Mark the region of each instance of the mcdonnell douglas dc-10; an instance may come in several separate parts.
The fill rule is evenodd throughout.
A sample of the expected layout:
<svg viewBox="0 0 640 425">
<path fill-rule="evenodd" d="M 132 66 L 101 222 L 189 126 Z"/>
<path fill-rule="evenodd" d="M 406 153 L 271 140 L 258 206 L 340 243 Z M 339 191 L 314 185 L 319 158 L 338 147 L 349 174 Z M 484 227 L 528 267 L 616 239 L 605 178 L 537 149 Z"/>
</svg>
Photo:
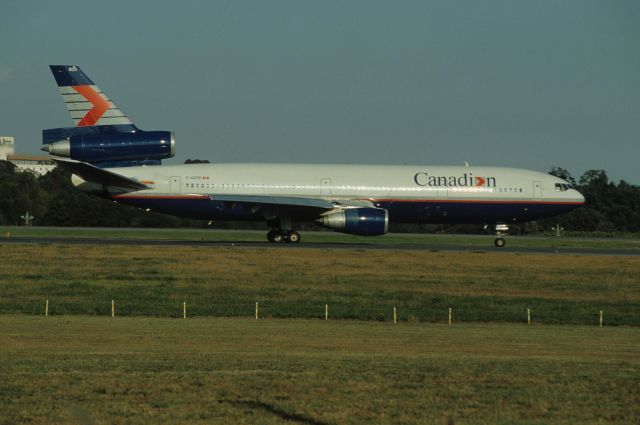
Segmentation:
<svg viewBox="0 0 640 425">
<path fill-rule="evenodd" d="M 371 236 L 386 234 L 389 223 L 463 223 L 493 225 L 496 231 L 495 245 L 502 248 L 509 225 L 553 216 L 573 210 L 584 203 L 584 197 L 566 181 L 548 174 L 520 169 L 496 167 L 407 165 L 401 166 L 376 165 L 256 164 L 249 163 L 215 164 L 161 165 L 161 159 L 173 157 L 175 152 L 175 137 L 170 131 L 141 131 L 77 66 L 58 65 L 50 67 L 76 127 L 43 130 L 43 147 L 59 165 L 71 171 L 73 184 L 83 190 L 125 204 L 182 217 L 210 220 L 264 220 L 269 228 L 267 239 L 271 242 L 300 242 L 294 223 L 314 222 L 343 233 Z"/>
</svg>

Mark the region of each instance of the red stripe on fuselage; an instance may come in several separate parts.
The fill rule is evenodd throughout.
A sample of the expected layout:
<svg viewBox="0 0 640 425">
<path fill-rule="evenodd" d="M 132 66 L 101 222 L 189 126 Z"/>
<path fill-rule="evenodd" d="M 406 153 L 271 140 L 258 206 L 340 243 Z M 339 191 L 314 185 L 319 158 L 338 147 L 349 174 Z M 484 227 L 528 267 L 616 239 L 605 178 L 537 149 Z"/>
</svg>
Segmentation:
<svg viewBox="0 0 640 425">
<path fill-rule="evenodd" d="M 359 199 L 374 202 L 388 202 L 411 203 L 468 203 L 491 204 L 531 204 L 554 205 L 583 205 L 585 202 L 571 201 L 552 201 L 530 200 L 472 200 L 454 199 L 456 200 L 448 199 L 377 199 L 367 198 L 365 199 Z"/>
<path fill-rule="evenodd" d="M 209 199 L 209 197 L 205 195 L 177 195 L 173 196 L 169 195 L 145 195 L 141 196 L 131 195 L 116 195 L 112 197 L 115 199 Z"/>
<path fill-rule="evenodd" d="M 457 203 L 480 204 L 527 204 L 550 205 L 583 205 L 585 202 L 571 201 L 550 201 L 528 200 L 458 200 L 444 199 L 440 200 L 436 199 L 379 199 L 366 198 L 357 200 L 363 200 L 375 203 L 386 203 L 390 202 L 405 203 Z M 117 195 L 112 198 L 119 199 L 211 199 L 206 195 Z"/>
</svg>

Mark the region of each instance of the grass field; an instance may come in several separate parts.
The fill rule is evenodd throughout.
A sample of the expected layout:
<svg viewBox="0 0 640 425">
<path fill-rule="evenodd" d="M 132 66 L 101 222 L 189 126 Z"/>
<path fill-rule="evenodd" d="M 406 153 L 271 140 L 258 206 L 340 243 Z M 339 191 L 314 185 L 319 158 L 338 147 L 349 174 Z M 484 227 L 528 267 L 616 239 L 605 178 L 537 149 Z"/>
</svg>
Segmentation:
<svg viewBox="0 0 640 425">
<path fill-rule="evenodd" d="M 264 242 L 266 231 L 197 229 L 147 229 L 125 228 L 60 228 L 0 226 L 0 237 L 6 237 L 8 233 L 15 238 L 52 237 L 96 238 L 109 239 L 139 239 L 205 241 L 231 241 Z M 486 235 L 403 234 L 397 233 L 374 237 L 366 237 L 342 234 L 334 232 L 302 232 L 302 242 L 323 243 L 347 243 L 393 245 L 401 244 L 420 245 L 430 245 L 446 247 L 459 246 L 485 248 L 492 248 L 494 236 L 490 233 Z M 619 249 L 640 250 L 640 237 L 621 238 L 598 238 L 526 236 L 528 237 L 508 236 L 508 245 L 515 247 L 584 248 Z"/>
<path fill-rule="evenodd" d="M 260 423 L 345 424 L 353 423 L 456 424 L 639 423 L 640 415 L 640 257 L 528 254 L 497 252 L 444 252 L 388 250 L 284 248 L 272 249 L 202 246 L 73 245 L 0 243 L 3 261 L 0 266 L 0 424 L 28 423 L 125 424 L 160 423 Z M 183 239 L 199 234 L 149 232 L 133 230 L 125 237 Z M 244 232 L 225 232 L 215 236 L 244 241 Z M 526 308 L 532 309 L 533 326 L 526 326 Z M 189 319 L 180 319 L 183 302 L 187 302 Z M 604 328 L 597 327 L 599 310 L 604 310 Z M 252 320 L 256 301 L 260 306 L 260 320 Z M 397 307 L 399 324 L 391 324 L 393 307 Z M 111 300 L 115 300 L 117 318 L 110 318 Z M 446 325 L 449 306 L 453 309 L 453 325 Z M 49 300 L 49 317 L 43 317 L 45 300 Z M 328 303 L 330 320 L 320 320 Z M 83 237 L 96 237 L 94 229 L 87 232 Z M 116 235 L 104 229 L 104 239 Z"/>
<path fill-rule="evenodd" d="M 110 315 L 111 300 L 115 300 L 117 315 L 178 316 L 182 314 L 182 303 L 187 301 L 189 316 L 253 316 L 255 303 L 260 302 L 260 316 L 287 318 L 322 318 L 327 303 L 331 318 L 390 321 L 395 306 L 400 321 L 442 323 L 447 321 L 448 308 L 452 307 L 454 321 L 525 322 L 528 307 L 534 323 L 597 325 L 600 310 L 604 311 L 605 325 L 640 325 L 640 258 L 631 256 L 596 256 L 488 253 L 462 253 L 415 251 L 314 250 L 205 247 L 34 245 L 3 245 L 3 260 L 0 278 L 0 314 L 43 314 L 45 300 L 50 299 L 49 313 L 53 315 L 69 314 Z"/>
<path fill-rule="evenodd" d="M 0 424 L 30 423 L 127 424 L 165 423 L 268 424 L 275 423 L 330 424 L 371 423 L 434 424 L 558 424 L 637 424 L 640 420 L 640 329 L 627 327 L 529 326 L 518 324 L 398 324 L 354 321 L 218 319 L 116 318 L 76 316 L 48 317 L 1 315 L 0 322 Z"/>
</svg>

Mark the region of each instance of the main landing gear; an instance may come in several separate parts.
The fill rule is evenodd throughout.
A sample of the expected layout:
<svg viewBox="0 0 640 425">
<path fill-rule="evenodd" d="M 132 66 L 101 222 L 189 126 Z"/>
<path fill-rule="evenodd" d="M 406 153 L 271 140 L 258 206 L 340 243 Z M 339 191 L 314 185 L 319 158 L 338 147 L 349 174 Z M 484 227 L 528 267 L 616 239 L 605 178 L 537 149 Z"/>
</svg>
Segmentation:
<svg viewBox="0 0 640 425">
<path fill-rule="evenodd" d="M 503 248 L 506 244 L 506 240 L 502 237 L 507 235 L 508 234 L 509 226 L 505 224 L 496 224 L 495 229 L 497 237 L 494 242 L 495 246 L 499 248 Z"/>
<path fill-rule="evenodd" d="M 267 221 L 267 224 L 270 228 L 267 234 L 267 240 L 271 243 L 278 243 L 282 242 L 289 243 L 300 243 L 300 234 L 292 229 L 292 221 L 289 215 L 285 214 L 281 214 Z"/>
<path fill-rule="evenodd" d="M 282 242 L 291 243 L 300 243 L 300 235 L 297 231 L 293 230 L 283 231 L 279 229 L 270 229 L 267 234 L 267 240 L 272 243 L 278 243 Z"/>
</svg>

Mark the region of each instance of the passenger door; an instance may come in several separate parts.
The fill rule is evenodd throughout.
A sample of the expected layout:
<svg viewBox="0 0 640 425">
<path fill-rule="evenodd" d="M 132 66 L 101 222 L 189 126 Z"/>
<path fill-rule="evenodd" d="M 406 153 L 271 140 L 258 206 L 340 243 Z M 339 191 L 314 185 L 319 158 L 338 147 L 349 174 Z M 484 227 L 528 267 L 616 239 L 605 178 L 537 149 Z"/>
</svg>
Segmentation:
<svg viewBox="0 0 640 425">
<path fill-rule="evenodd" d="M 534 181 L 533 184 L 533 198 L 536 199 L 541 199 L 541 182 L 539 181 Z"/>
<path fill-rule="evenodd" d="M 321 178 L 320 182 L 321 188 L 321 196 L 331 196 L 331 178 Z"/>
</svg>

